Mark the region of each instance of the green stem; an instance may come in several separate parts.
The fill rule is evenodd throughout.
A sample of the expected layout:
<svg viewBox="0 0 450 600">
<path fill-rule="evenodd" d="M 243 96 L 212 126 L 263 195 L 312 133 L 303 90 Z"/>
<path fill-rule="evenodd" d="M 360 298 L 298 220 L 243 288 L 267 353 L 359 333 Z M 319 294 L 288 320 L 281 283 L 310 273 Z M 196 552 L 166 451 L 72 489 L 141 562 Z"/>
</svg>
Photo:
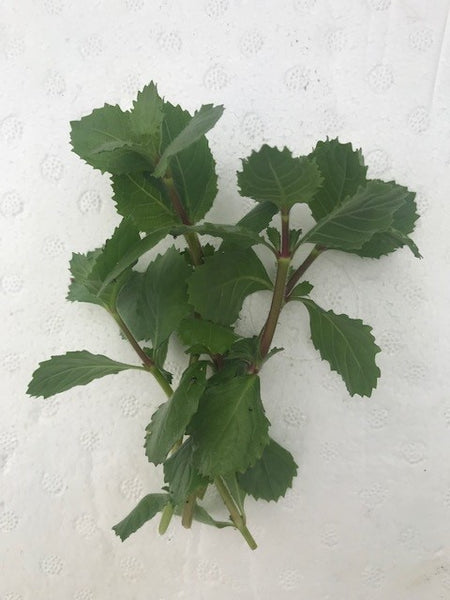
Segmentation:
<svg viewBox="0 0 450 600">
<path fill-rule="evenodd" d="M 257 545 L 253 537 L 248 529 L 242 516 L 222 477 L 215 478 L 214 482 L 225 505 L 229 511 L 231 520 L 242 535 L 251 549 L 253 550 L 257 548 Z"/>
<path fill-rule="evenodd" d="M 188 529 L 191 528 L 192 523 L 193 519 L 193 515 L 195 508 L 196 504 L 197 496 L 196 492 L 189 495 L 183 508 L 182 515 L 182 526 Z"/>
<path fill-rule="evenodd" d="M 316 245 L 304 261 L 294 273 L 290 278 L 286 286 L 285 297 L 286 301 L 289 301 L 289 296 L 297 283 L 306 271 L 316 259 L 326 248 Z"/>
<path fill-rule="evenodd" d="M 278 257 L 278 263 L 277 272 L 272 301 L 269 313 L 265 324 L 262 331 L 260 345 L 260 353 L 262 358 L 265 358 L 269 351 L 277 325 L 280 313 L 284 303 L 285 289 L 290 263 L 290 257 Z"/>
</svg>

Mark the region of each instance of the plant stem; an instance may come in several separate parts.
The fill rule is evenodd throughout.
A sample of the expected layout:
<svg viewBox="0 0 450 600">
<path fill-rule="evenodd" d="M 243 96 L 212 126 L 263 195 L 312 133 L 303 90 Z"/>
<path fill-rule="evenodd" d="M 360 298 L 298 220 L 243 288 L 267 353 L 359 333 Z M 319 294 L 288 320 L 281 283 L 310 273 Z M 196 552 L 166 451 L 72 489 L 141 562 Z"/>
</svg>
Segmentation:
<svg viewBox="0 0 450 600">
<path fill-rule="evenodd" d="M 182 526 L 188 529 L 191 528 L 193 518 L 193 514 L 196 504 L 197 496 L 196 492 L 189 495 L 183 508 L 182 515 Z"/>
<path fill-rule="evenodd" d="M 310 266 L 316 259 L 326 248 L 316 245 L 304 261 L 294 273 L 289 280 L 286 286 L 285 297 L 286 301 L 289 301 L 289 296 L 295 286 L 306 271 Z"/>
<path fill-rule="evenodd" d="M 158 530 L 160 535 L 164 535 L 167 530 L 172 518 L 174 511 L 173 505 L 169 502 L 165 507 L 162 513 L 160 521 Z"/>
<path fill-rule="evenodd" d="M 253 537 L 248 529 L 242 516 L 222 477 L 215 478 L 214 482 L 224 503 L 229 511 L 231 519 L 238 530 L 239 530 L 249 546 L 253 550 L 257 548 L 257 545 Z"/>
</svg>

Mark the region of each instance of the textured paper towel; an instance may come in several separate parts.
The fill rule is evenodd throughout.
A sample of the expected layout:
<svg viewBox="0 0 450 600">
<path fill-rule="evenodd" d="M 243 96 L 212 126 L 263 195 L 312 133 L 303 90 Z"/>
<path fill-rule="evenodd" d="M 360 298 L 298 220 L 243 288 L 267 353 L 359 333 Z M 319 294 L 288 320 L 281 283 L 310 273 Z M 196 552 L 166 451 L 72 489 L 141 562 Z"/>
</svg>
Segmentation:
<svg viewBox="0 0 450 600">
<path fill-rule="evenodd" d="M 450 598 L 450 400 L 447 383 L 449 358 L 450 66 L 447 0 L 288 0 L 284 1 L 176 0 L 3 0 L 0 4 L 0 154 L 0 295 L 2 304 L 0 462 L 0 600 L 169 600 L 188 599 L 429 600 Z M 407 249 L 376 262 L 330 251 L 309 270 L 319 303 L 371 323 L 382 351 L 378 358 L 383 377 L 371 399 L 349 398 L 341 381 L 318 357 L 308 338 L 306 316 L 300 306 L 287 307 L 275 341 L 286 349 L 268 364 L 263 376 L 263 392 L 274 435 L 293 452 L 301 470 L 293 488 L 279 505 L 249 502 L 249 522 L 260 547 L 252 554 L 236 533 L 197 526 L 189 533 L 176 524 L 160 539 L 153 521 L 123 544 L 110 530 L 146 492 L 159 490 L 162 474 L 147 464 L 142 448 L 144 427 L 163 397 L 156 385 L 143 374 L 126 372 L 44 401 L 26 397 L 26 385 L 38 362 L 56 353 L 85 348 L 124 361 L 135 359 L 113 326 L 97 307 L 65 303 L 70 254 L 100 245 L 118 222 L 111 203 L 108 178 L 89 168 L 69 150 L 69 122 L 108 102 L 128 107 L 139 88 L 155 79 L 163 96 L 192 110 L 207 102 L 223 103 L 227 110 L 210 137 L 220 176 L 218 203 L 209 220 L 236 221 L 250 205 L 237 194 L 235 173 L 242 158 L 265 142 L 307 154 L 317 139 L 334 135 L 363 148 L 371 176 L 395 180 L 417 191 L 421 218 L 414 236 L 425 258 L 418 262 Z M 248 301 L 240 331 L 255 331 L 263 319 L 268 300 L 263 294 Z"/>
</svg>

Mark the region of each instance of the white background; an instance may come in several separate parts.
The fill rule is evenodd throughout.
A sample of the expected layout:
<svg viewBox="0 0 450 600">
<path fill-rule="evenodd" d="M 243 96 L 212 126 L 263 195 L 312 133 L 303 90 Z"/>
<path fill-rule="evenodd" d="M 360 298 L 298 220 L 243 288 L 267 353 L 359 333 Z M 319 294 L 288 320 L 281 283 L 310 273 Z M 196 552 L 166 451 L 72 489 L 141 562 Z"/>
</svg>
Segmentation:
<svg viewBox="0 0 450 600">
<path fill-rule="evenodd" d="M 180 599 L 437 600 L 450 598 L 450 399 L 447 386 L 449 356 L 450 66 L 447 0 L 288 0 L 284 1 L 194 0 L 1 0 L 0 5 L 0 223 L 1 375 L 0 466 L 0 600 L 171 600 Z M 383 352 L 377 358 L 383 376 L 371 399 L 350 398 L 342 382 L 318 357 L 309 340 L 305 311 L 299 305 L 286 308 L 275 342 L 286 350 L 266 365 L 262 389 L 274 436 L 291 450 L 301 468 L 293 488 L 279 504 L 248 502 L 249 524 L 260 546 L 253 554 L 236 533 L 197 526 L 188 533 L 176 521 L 164 539 L 157 535 L 157 522 L 151 522 L 122 545 L 111 529 L 145 493 L 159 490 L 162 474 L 147 463 L 142 450 L 144 428 L 164 396 L 146 375 L 128 371 L 44 401 L 26 397 L 25 388 L 38 362 L 68 350 L 87 349 L 127 362 L 135 357 L 99 307 L 65 302 L 71 251 L 83 252 L 101 244 L 117 223 L 107 177 L 89 168 L 69 150 L 69 123 L 106 102 L 128 108 L 138 89 L 151 80 L 157 81 L 161 95 L 191 110 L 210 102 L 225 104 L 226 112 L 210 136 L 220 178 L 217 204 L 208 219 L 235 222 L 252 204 L 238 196 L 235 175 L 241 159 L 264 142 L 307 154 L 317 139 L 336 136 L 363 148 L 370 176 L 396 180 L 416 191 L 421 218 L 413 236 L 425 257 L 420 262 L 406 249 L 375 262 L 336 252 L 323 255 L 308 272 L 319 304 L 370 323 Z M 258 330 L 269 301 L 264 293 L 247 301 L 240 328 L 245 334 Z M 299 209 L 296 222 L 308 226 L 311 218 Z M 182 367 L 174 354 L 170 366 Z"/>
</svg>

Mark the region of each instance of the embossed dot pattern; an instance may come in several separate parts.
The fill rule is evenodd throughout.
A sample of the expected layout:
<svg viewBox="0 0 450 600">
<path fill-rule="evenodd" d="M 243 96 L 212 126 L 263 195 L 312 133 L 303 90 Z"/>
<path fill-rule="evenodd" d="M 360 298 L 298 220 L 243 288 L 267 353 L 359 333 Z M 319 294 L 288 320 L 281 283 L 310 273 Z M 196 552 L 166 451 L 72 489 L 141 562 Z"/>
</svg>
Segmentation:
<svg viewBox="0 0 450 600">
<path fill-rule="evenodd" d="M 0 310 L 2 325 L 0 340 L 0 600 L 104 600 L 119 599 L 318 600 L 445 600 L 449 595 L 448 523 L 450 518 L 450 395 L 448 391 L 450 307 L 450 201 L 450 55 L 449 0 L 298 0 L 247 2 L 227 0 L 78 0 L 0 1 L 0 154 Z M 135 365 L 134 355 L 108 315 L 98 306 L 66 302 L 69 256 L 101 246 L 117 224 L 109 176 L 92 169 L 70 150 L 70 123 L 105 103 L 129 109 L 138 89 L 153 79 L 165 99 L 193 111 L 205 103 L 224 104 L 224 115 L 208 136 L 217 163 L 219 202 L 205 219 L 233 223 L 257 203 L 238 194 L 235 175 L 244 158 L 263 144 L 290 148 L 296 156 L 308 154 L 317 140 L 336 136 L 362 150 L 370 179 L 394 180 L 414 191 L 421 218 L 412 236 L 424 257 L 419 262 L 407 248 L 376 261 L 336 251 L 324 253 L 305 274 L 314 287 L 311 297 L 325 309 L 350 315 L 371 325 L 381 352 L 376 359 L 383 375 L 370 398 L 350 397 L 340 377 L 322 360 L 310 341 L 307 311 L 300 305 L 287 304 L 274 342 L 287 350 L 267 362 L 261 375 L 263 396 L 274 439 L 292 451 L 300 473 L 280 503 L 246 501 L 248 524 L 260 547 L 252 554 L 235 532 L 195 523 L 191 532 L 183 529 L 177 516 L 164 537 L 158 535 L 158 515 L 122 544 L 112 530 L 146 494 L 162 492 L 163 470 L 148 463 L 143 450 L 146 426 L 164 398 L 156 383 L 137 370 L 110 376 L 47 399 L 27 397 L 27 384 L 37 364 L 55 354 L 84 349 Z M 262 324 L 271 295 L 266 292 L 249 297 L 237 326 L 239 334 L 254 335 Z M 173 339 L 166 366 L 178 383 L 186 360 Z M 306 204 L 293 208 L 293 226 L 308 229 L 313 220 Z M 209 491 L 204 502 L 214 516 L 228 518 L 217 493 Z M 257 248 L 272 277 L 275 273 L 270 253 Z"/>
</svg>

